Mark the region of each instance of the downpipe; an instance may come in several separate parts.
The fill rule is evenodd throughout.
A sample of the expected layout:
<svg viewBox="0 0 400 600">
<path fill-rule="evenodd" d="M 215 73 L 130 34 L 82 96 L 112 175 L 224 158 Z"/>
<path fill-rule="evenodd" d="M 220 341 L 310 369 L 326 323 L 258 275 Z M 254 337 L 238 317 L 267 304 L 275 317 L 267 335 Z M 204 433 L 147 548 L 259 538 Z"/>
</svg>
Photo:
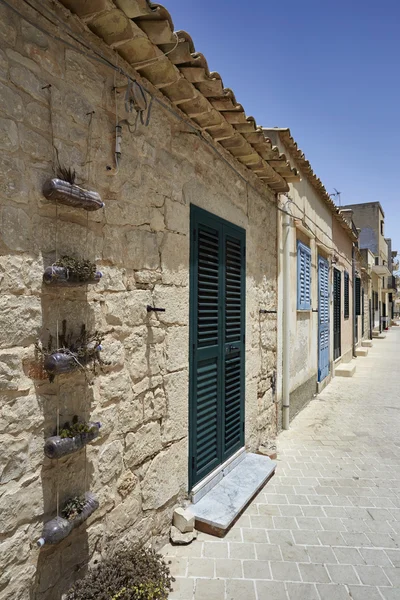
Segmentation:
<svg viewBox="0 0 400 600">
<path fill-rule="evenodd" d="M 283 346 L 282 353 L 282 395 L 283 403 L 282 426 L 284 430 L 289 429 L 290 417 L 290 235 L 291 223 L 289 214 L 284 213 L 282 226 L 283 248 L 283 321 L 282 342 Z"/>
<path fill-rule="evenodd" d="M 352 282 L 353 288 L 352 286 L 353 309 L 353 317 L 352 340 L 352 350 L 353 358 L 357 357 L 356 356 L 356 319 L 358 319 L 356 312 L 356 277 L 355 254 L 355 247 L 353 243 L 352 248 Z"/>
</svg>

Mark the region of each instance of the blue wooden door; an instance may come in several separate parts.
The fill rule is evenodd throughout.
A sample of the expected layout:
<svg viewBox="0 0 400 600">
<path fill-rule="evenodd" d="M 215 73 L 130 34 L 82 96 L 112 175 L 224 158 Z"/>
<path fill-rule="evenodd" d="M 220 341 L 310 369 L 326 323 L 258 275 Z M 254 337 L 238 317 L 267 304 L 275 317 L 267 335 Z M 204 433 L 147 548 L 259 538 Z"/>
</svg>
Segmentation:
<svg viewBox="0 0 400 600">
<path fill-rule="evenodd" d="M 329 265 L 327 260 L 319 256 L 318 259 L 318 381 L 322 381 L 329 373 L 329 349 L 330 345 L 329 326 Z"/>
</svg>

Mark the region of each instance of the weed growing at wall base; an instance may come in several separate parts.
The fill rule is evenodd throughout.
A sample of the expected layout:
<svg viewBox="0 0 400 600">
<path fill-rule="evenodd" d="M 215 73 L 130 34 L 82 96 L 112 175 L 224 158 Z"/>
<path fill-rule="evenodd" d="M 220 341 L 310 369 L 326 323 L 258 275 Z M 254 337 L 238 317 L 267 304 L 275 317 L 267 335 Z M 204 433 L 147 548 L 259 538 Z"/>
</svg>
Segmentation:
<svg viewBox="0 0 400 600">
<path fill-rule="evenodd" d="M 66 600 L 167 600 L 169 593 L 172 589 L 171 585 L 174 580 L 170 574 L 169 569 L 162 556 L 149 549 L 136 547 L 129 551 L 119 552 L 110 558 L 106 559 L 90 570 L 86 576 L 72 587 L 67 594 Z"/>
</svg>

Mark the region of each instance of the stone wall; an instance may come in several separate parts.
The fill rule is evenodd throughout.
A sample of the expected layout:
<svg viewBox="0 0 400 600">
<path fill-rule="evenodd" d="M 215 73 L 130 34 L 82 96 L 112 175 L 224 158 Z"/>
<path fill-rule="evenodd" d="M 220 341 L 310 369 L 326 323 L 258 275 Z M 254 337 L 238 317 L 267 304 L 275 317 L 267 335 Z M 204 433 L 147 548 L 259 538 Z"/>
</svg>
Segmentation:
<svg viewBox="0 0 400 600">
<path fill-rule="evenodd" d="M 30 10 L 31 19 L 52 35 L 46 35 L 8 9 L 0 5 L 0 207 L 1 211 L 0 274 L 0 600 L 56 600 L 90 561 L 99 558 L 118 543 L 152 540 L 155 546 L 165 539 L 173 508 L 187 497 L 189 254 L 189 214 L 191 202 L 247 229 L 246 368 L 246 446 L 253 451 L 276 436 L 278 410 L 270 383 L 276 367 L 276 316 L 260 316 L 259 308 L 276 308 L 276 211 L 274 195 L 248 171 L 218 147 L 224 161 L 180 119 L 177 108 L 173 114 L 154 101 L 149 126 L 135 125 L 135 115 L 124 112 L 123 93 L 115 94 L 112 87 L 127 84 L 123 76 L 55 39 L 63 29 L 52 28 L 50 21 Z M 36 367 L 35 341 L 54 339 L 63 319 L 76 334 L 82 325 L 104 332 L 103 358 L 110 363 L 96 376 L 79 371 L 48 382 Z M 42 523 L 55 515 L 58 496 L 60 508 L 68 497 L 89 489 L 96 493 L 101 506 L 88 521 L 58 545 L 38 550 L 35 543 L 42 531 Z M 41 193 L 43 183 L 53 175 L 56 155 L 62 165 L 76 169 L 78 183 L 98 190 L 106 204 L 105 209 L 89 213 L 48 202 Z M 56 427 L 58 413 L 61 424 L 75 416 L 102 422 L 100 438 L 80 452 L 54 462 L 44 458 L 43 443 Z M 95 261 L 105 275 L 96 287 L 63 290 L 42 286 L 43 269 L 54 261 L 56 255 L 70 254 Z M 122 154 L 119 170 L 114 167 L 116 108 L 122 124 Z M 97 41 L 76 20 L 65 18 L 65 23 L 82 36 L 90 36 L 92 47 Z M 146 304 L 164 307 L 166 312 L 147 315 Z M 115 61 L 112 51 L 98 42 L 98 50 Z M 16 9 L 27 10 L 25 3 L 15 0 Z M 42 8 L 51 9 L 54 4 L 43 1 Z"/>
</svg>

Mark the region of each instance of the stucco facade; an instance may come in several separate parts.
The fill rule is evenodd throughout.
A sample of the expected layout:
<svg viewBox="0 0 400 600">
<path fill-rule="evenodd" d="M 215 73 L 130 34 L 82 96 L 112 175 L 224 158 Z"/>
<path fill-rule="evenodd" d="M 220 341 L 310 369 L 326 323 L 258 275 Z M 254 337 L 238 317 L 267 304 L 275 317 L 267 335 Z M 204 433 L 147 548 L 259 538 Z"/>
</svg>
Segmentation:
<svg viewBox="0 0 400 600">
<path fill-rule="evenodd" d="M 291 224 L 288 242 L 290 250 L 290 372 L 290 419 L 294 417 L 316 393 L 318 377 L 318 254 L 328 259 L 332 233 L 332 216 L 306 179 L 302 179 L 301 182 L 290 184 L 289 195 L 293 202 L 288 202 L 286 197 L 281 197 L 281 207 L 292 214 Z M 299 241 L 311 250 L 311 286 L 312 306 L 310 310 L 297 310 L 297 301 L 298 269 L 297 252 L 297 245 Z M 284 292 L 283 287 L 283 241 L 281 236 L 280 252 L 279 285 L 281 296 Z M 281 324 L 283 321 L 283 306 L 281 302 L 279 306 Z M 280 336 L 279 350 L 283 349 L 282 333 L 280 330 Z M 279 213 L 279 222 L 282 230 L 283 213 Z"/>
<path fill-rule="evenodd" d="M 340 316 L 341 322 L 341 355 L 335 363 L 351 361 L 352 355 L 353 308 L 352 294 L 353 288 L 352 259 L 353 237 L 351 228 L 337 211 L 322 185 L 315 177 L 308 162 L 298 148 L 288 130 L 265 129 L 265 135 L 269 137 L 300 174 L 300 180 L 289 183 L 289 194 L 280 196 L 279 231 L 279 274 L 278 278 L 279 312 L 278 349 L 278 365 L 283 363 L 284 327 L 284 316 L 283 295 L 288 293 L 284 286 L 284 256 L 286 239 L 289 247 L 290 290 L 289 335 L 290 357 L 289 380 L 290 420 L 310 401 L 313 396 L 327 384 L 334 373 L 333 323 L 334 319 L 333 280 L 334 269 L 340 269 L 343 276 L 345 270 L 349 275 L 349 316 L 345 318 L 343 309 L 344 303 L 344 285 L 341 290 L 342 303 Z M 298 303 L 299 274 L 298 253 L 298 243 L 309 249 L 311 257 L 311 301 L 308 310 L 299 310 Z M 328 315 L 325 324 L 329 338 L 327 351 L 321 352 L 321 321 L 320 316 L 324 310 L 320 305 L 320 289 L 323 285 L 320 280 L 319 265 L 321 259 L 325 262 L 327 273 L 326 289 L 328 294 L 327 307 Z M 290 213 L 290 227 L 286 235 L 284 224 L 284 213 Z M 283 382 L 279 369 L 278 391 L 281 391 Z M 323 360 L 327 360 L 329 364 L 323 365 Z M 301 160 L 297 160 L 300 152 Z"/>
<path fill-rule="evenodd" d="M 0 187 L 1 221 L 0 256 L 1 305 L 0 316 L 0 532 L 0 598 L 18 600 L 56 600 L 89 561 L 99 558 L 118 543 L 152 540 L 155 545 L 166 537 L 173 509 L 188 497 L 188 414 L 190 205 L 196 205 L 246 230 L 245 446 L 252 452 L 275 438 L 281 413 L 272 389 L 276 370 L 277 314 L 260 314 L 260 309 L 277 310 L 277 214 L 275 193 L 236 160 L 209 138 L 206 143 L 187 129 L 178 110 L 164 99 L 167 109 L 154 102 L 147 128 L 140 123 L 134 131 L 135 114 L 126 114 L 123 93 L 117 95 L 114 88 L 127 82 L 108 68 L 36 29 L 4 6 L 0 6 L 0 100 Z M 35 341 L 54 337 L 63 319 L 76 332 L 83 324 L 104 334 L 102 357 L 108 363 L 98 375 L 87 378 L 79 371 L 50 382 L 36 375 Z M 89 489 L 97 494 L 100 506 L 90 519 L 57 546 L 35 548 L 44 522 L 53 517 L 66 498 Z M 76 170 L 78 183 L 99 192 L 106 208 L 91 213 L 49 202 L 41 195 L 44 182 L 54 175 L 55 155 L 61 164 Z M 101 437 L 82 451 L 56 462 L 43 455 L 44 441 L 60 423 L 75 416 L 101 422 Z M 94 261 L 104 274 L 98 285 L 76 289 L 48 288 L 42 284 L 43 269 L 64 253 Z M 116 113 L 124 120 L 119 168 L 115 168 L 114 151 Z M 37 23 L 56 36 L 58 30 L 37 15 Z M 84 24 L 65 20 L 65 24 L 85 36 Z M 311 313 L 300 326 L 315 328 L 315 316 Z M 297 384 L 314 375 L 315 359 L 310 373 L 300 373 Z M 316 205 L 312 214 L 322 223 L 326 217 Z M 147 312 L 146 305 L 165 308 L 163 313 Z M 98 41 L 99 52 L 111 51 Z M 160 93 L 147 83 L 153 94 Z"/>
</svg>

